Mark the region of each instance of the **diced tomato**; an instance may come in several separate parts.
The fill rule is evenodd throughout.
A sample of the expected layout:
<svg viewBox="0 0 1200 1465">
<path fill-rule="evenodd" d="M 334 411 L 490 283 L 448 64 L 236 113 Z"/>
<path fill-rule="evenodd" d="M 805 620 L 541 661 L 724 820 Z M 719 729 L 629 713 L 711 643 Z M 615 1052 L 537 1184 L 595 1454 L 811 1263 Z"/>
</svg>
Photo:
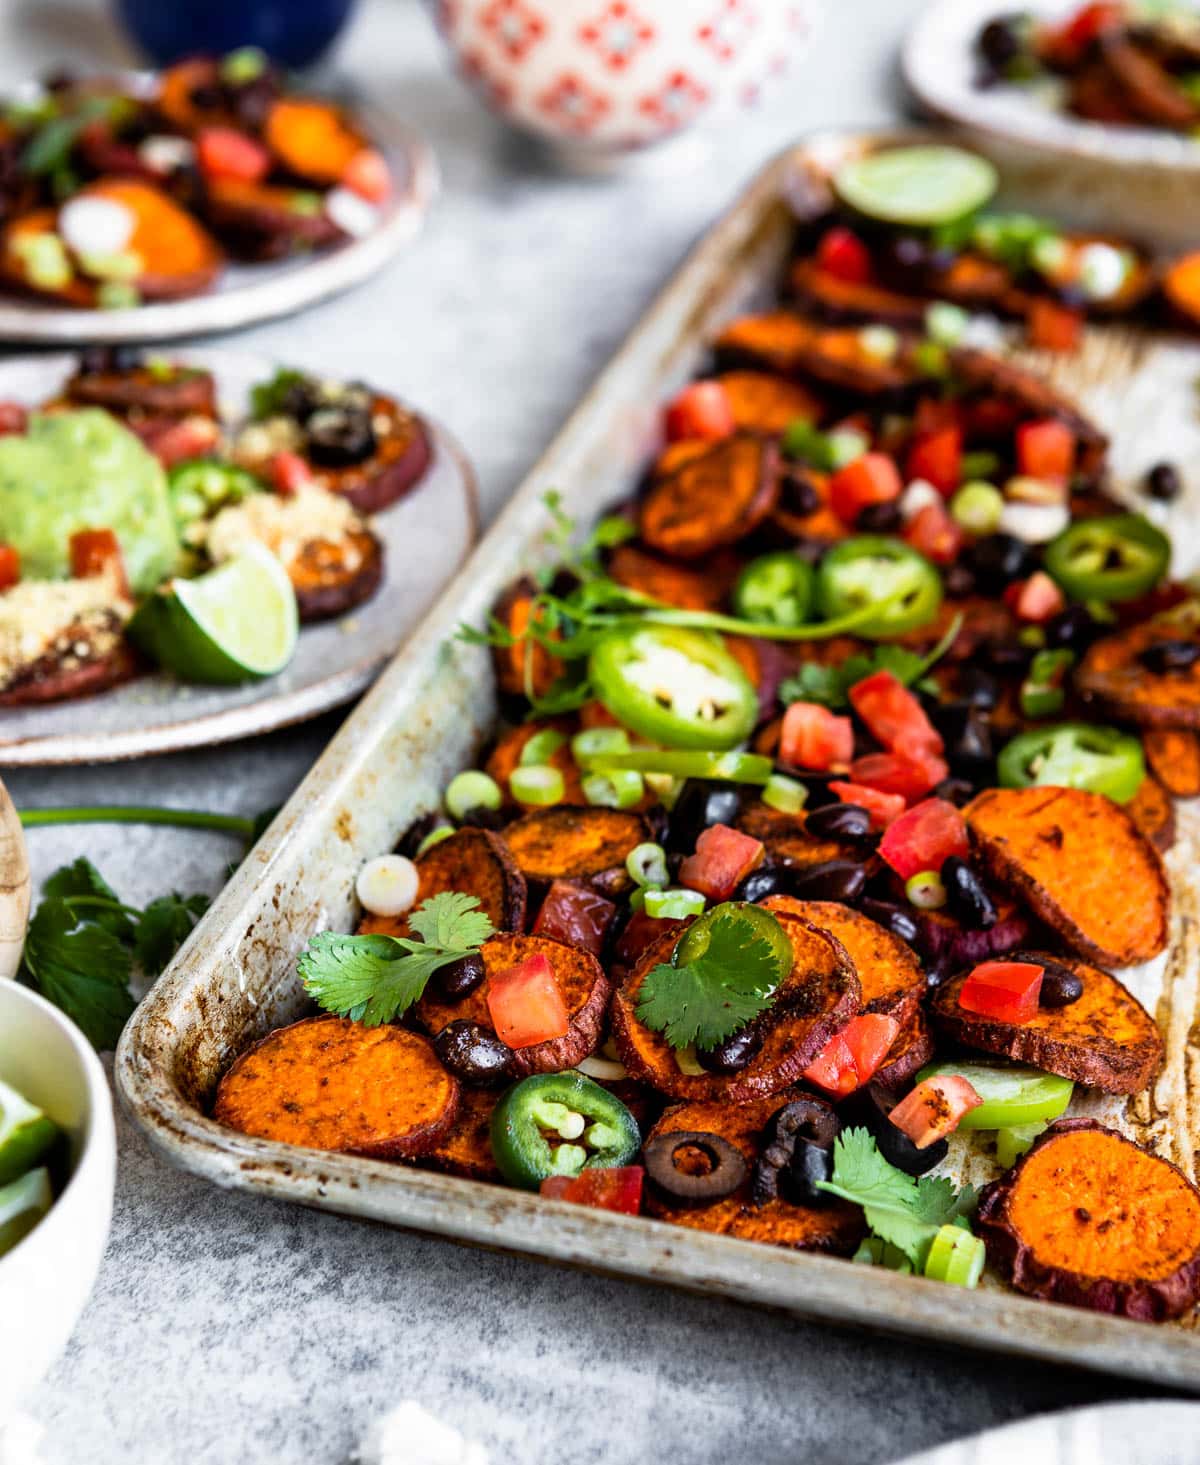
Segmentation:
<svg viewBox="0 0 1200 1465">
<path fill-rule="evenodd" d="M 23 433 L 26 429 L 28 418 L 28 414 L 26 408 L 20 404 L 8 402 L 0 402 L 0 436 Z"/>
<path fill-rule="evenodd" d="M 1003 599 L 1016 616 L 1023 621 L 1040 624 L 1051 619 L 1065 609 L 1066 599 L 1060 587 L 1045 571 L 1037 570 L 1025 581 L 1015 582 L 1004 590 Z"/>
<path fill-rule="evenodd" d="M 907 480 L 924 479 L 945 495 L 949 495 L 958 487 L 961 480 L 961 467 L 963 436 L 961 426 L 949 425 L 936 430 L 918 435 L 909 449 L 906 459 Z"/>
<path fill-rule="evenodd" d="M 232 128 L 211 127 L 202 129 L 196 137 L 196 154 L 201 171 L 209 177 L 227 178 L 248 182 L 260 182 L 271 170 L 271 157 L 268 151 L 249 136 Z"/>
<path fill-rule="evenodd" d="M 1000 1021 L 1019 1024 L 1029 1021 L 1038 1011 L 1044 968 L 1036 963 L 997 960 L 981 963 L 972 970 L 964 982 L 959 995 L 959 1006 L 964 1010 Z"/>
<path fill-rule="evenodd" d="M 726 387 L 720 381 L 699 381 L 688 386 L 667 406 L 665 418 L 665 431 L 668 441 L 699 440 L 717 441 L 731 436 L 737 428 L 732 405 Z"/>
<path fill-rule="evenodd" d="M 491 975 L 487 978 L 486 1001 L 493 1025 L 499 1038 L 511 1048 L 518 1049 L 565 1036 L 569 1029 L 569 1015 L 552 967 L 546 955 L 539 953 L 516 965 Z"/>
<path fill-rule="evenodd" d="M 883 1062 L 899 1033 L 900 1025 L 895 1018 L 880 1014 L 864 1013 L 851 1020 L 846 1028 L 829 1040 L 803 1074 L 805 1080 L 831 1094 L 844 1097 L 869 1082 Z"/>
<path fill-rule="evenodd" d="M 372 203 L 383 203 L 391 193 L 391 175 L 384 157 L 376 149 L 364 148 L 352 156 L 343 173 L 341 181 L 344 186 Z"/>
<path fill-rule="evenodd" d="M 598 957 L 603 949 L 606 934 L 616 913 L 616 907 L 611 901 L 582 886 L 560 879 L 551 883 L 532 929 L 532 934 L 547 936 L 586 950 Z"/>
<path fill-rule="evenodd" d="M 648 948 L 663 935 L 683 929 L 685 922 L 674 918 L 657 918 L 649 916 L 643 911 L 635 911 L 631 915 L 615 944 L 613 955 L 613 967 L 627 970 L 633 967 Z"/>
<path fill-rule="evenodd" d="M 885 830 L 905 811 L 906 801 L 902 795 L 883 792 L 865 785 L 848 781 L 831 781 L 828 788 L 843 802 L 856 805 L 866 809 L 870 815 L 872 829 Z"/>
<path fill-rule="evenodd" d="M 1052 31 L 1044 47 L 1049 53 L 1048 59 L 1052 59 L 1057 65 L 1072 67 L 1080 61 L 1085 50 L 1103 31 L 1123 24 L 1125 20 L 1125 6 L 1117 0 L 1095 0 L 1079 9 L 1065 22 Z"/>
<path fill-rule="evenodd" d="M 904 526 L 903 538 L 909 545 L 935 564 L 946 566 L 956 561 L 965 541 L 965 533 L 940 502 L 925 504 Z"/>
<path fill-rule="evenodd" d="M 918 1149 L 925 1149 L 955 1131 L 963 1115 L 982 1104 L 982 1099 L 969 1082 L 960 1075 L 939 1075 L 923 1080 L 890 1111 L 889 1121 L 907 1135 Z"/>
<path fill-rule="evenodd" d="M 894 753 L 877 753 L 855 759 L 850 766 L 850 777 L 853 782 L 885 794 L 899 794 L 908 805 L 924 797 L 949 774 L 948 765 L 934 754 L 928 754 L 920 763 Z"/>
<path fill-rule="evenodd" d="M 919 747 L 939 755 L 944 749 L 943 739 L 929 719 L 916 695 L 902 684 L 892 672 L 882 669 L 854 684 L 848 694 L 851 705 L 871 734 L 884 748 L 893 751 L 903 750 L 910 758 Z"/>
<path fill-rule="evenodd" d="M 912 433 L 919 438 L 934 434 L 950 428 L 958 428 L 961 432 L 963 425 L 963 407 L 957 399 L 927 396 L 918 401 L 912 424 Z"/>
<path fill-rule="evenodd" d="M 1076 456 L 1076 438 L 1070 427 L 1059 419 L 1048 418 L 1020 423 L 1016 433 L 1016 449 L 1018 469 L 1021 474 L 1052 481 L 1066 481 L 1074 471 Z"/>
<path fill-rule="evenodd" d="M 887 830 L 879 845 L 879 854 L 903 881 L 924 870 L 940 871 L 945 860 L 950 856 L 967 857 L 970 848 L 966 825 L 960 810 L 947 800 L 933 798 L 924 800 L 898 818 Z"/>
<path fill-rule="evenodd" d="M 641 1165 L 604 1168 L 587 1168 L 578 1177 L 552 1176 L 542 1181 L 539 1191 L 543 1196 L 630 1215 L 639 1215 L 645 1173 Z"/>
<path fill-rule="evenodd" d="M 894 460 L 886 454 L 878 452 L 867 452 L 833 474 L 828 484 L 829 504 L 842 522 L 852 527 L 862 510 L 871 505 L 890 502 L 899 497 L 903 487 L 899 471 Z"/>
<path fill-rule="evenodd" d="M 793 767 L 821 771 L 848 764 L 853 755 L 854 735 L 851 718 L 834 715 L 829 709 L 817 703 L 792 702 L 785 711 L 781 728 L 779 754 L 781 761 Z"/>
<path fill-rule="evenodd" d="M 838 225 L 826 231 L 819 242 L 816 253 L 817 264 L 823 270 L 841 280 L 854 283 L 866 283 L 872 276 L 871 256 L 867 247 L 852 230 Z"/>
<path fill-rule="evenodd" d="M 114 574 L 124 594 L 129 591 L 121 548 L 116 535 L 111 529 L 78 530 L 69 537 L 69 553 L 72 577 L 79 579 L 87 579 Z"/>
<path fill-rule="evenodd" d="M 20 556 L 18 550 L 10 544 L 0 543 L 0 591 L 6 590 L 19 583 L 21 576 Z"/>
<path fill-rule="evenodd" d="M 147 418 L 133 428 L 148 449 L 168 469 L 181 462 L 204 456 L 212 451 L 219 441 L 221 434 L 220 426 L 211 419 L 195 415 L 176 420 L 157 417 Z"/>
<path fill-rule="evenodd" d="M 716 824 L 705 829 L 698 838 L 695 853 L 683 860 L 679 874 L 680 884 L 704 894 L 710 900 L 724 901 L 732 895 L 742 880 L 762 863 L 766 850 L 762 842 L 726 825 Z"/>
<path fill-rule="evenodd" d="M 1030 306 L 1028 317 L 1028 335 L 1030 344 L 1036 348 L 1053 352 L 1069 353 L 1075 350 L 1079 344 L 1083 323 L 1082 314 L 1045 297 L 1035 297 Z"/>
<path fill-rule="evenodd" d="M 286 450 L 281 450 L 273 455 L 270 462 L 270 470 L 272 483 L 276 492 L 282 497 L 293 497 L 303 486 L 312 481 L 312 472 L 310 466 L 299 454 Z"/>
</svg>

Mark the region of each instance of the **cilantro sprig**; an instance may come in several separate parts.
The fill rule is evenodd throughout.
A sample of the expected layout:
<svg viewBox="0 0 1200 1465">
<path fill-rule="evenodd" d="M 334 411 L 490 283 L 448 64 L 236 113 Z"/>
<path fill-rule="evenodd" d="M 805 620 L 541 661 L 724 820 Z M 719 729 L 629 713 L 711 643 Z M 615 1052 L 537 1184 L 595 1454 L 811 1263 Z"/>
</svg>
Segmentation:
<svg viewBox="0 0 1200 1465">
<path fill-rule="evenodd" d="M 434 973 L 480 947 L 496 930 L 476 898 L 453 890 L 432 895 L 407 917 L 421 940 L 377 934 L 353 936 L 325 931 L 313 937 L 300 959 L 299 970 L 305 990 L 327 1011 L 373 1026 L 393 1021 L 419 1000 Z"/>
<path fill-rule="evenodd" d="M 917 685 L 921 690 L 936 691 L 936 687 L 924 681 L 929 671 L 947 652 L 957 637 L 963 622 L 961 612 L 954 619 L 936 645 L 923 656 L 899 645 L 879 644 L 868 652 L 856 653 L 840 664 L 827 666 L 808 663 L 782 682 L 779 689 L 779 701 L 785 705 L 795 701 L 816 702 L 837 711 L 849 705 L 848 691 L 860 681 L 879 671 L 889 671 L 905 686 Z"/>
<path fill-rule="evenodd" d="M 844 1130 L 835 1142 L 832 1180 L 818 1182 L 819 1188 L 862 1207 L 867 1225 L 879 1239 L 903 1253 L 917 1271 L 922 1270 L 934 1237 L 944 1224 L 966 1224 L 965 1217 L 973 1211 L 978 1196 L 970 1185 L 958 1193 L 947 1178 L 927 1176 L 915 1179 L 890 1164 L 879 1152 L 875 1141 L 866 1128 Z"/>
<path fill-rule="evenodd" d="M 647 974 L 641 988 L 636 1017 L 646 1026 L 665 1035 L 667 1042 L 676 1050 L 693 1044 L 709 1049 L 741 1029 L 769 1007 L 781 977 L 779 956 L 751 918 L 731 907 L 711 912 L 708 945 L 697 958 L 679 965 L 659 963 Z"/>
</svg>

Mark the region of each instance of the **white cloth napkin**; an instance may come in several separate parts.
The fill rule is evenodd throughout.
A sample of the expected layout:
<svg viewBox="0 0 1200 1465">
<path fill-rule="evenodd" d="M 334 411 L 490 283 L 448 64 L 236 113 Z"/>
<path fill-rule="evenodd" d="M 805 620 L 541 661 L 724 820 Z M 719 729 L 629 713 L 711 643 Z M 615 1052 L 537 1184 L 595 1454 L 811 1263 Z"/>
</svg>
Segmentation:
<svg viewBox="0 0 1200 1465">
<path fill-rule="evenodd" d="M 907 1458 L 898 1465 L 1200 1465 L 1200 1404 L 1169 1402 L 1140 1402 L 1093 1407 L 1042 1416 L 1005 1426 Z"/>
</svg>

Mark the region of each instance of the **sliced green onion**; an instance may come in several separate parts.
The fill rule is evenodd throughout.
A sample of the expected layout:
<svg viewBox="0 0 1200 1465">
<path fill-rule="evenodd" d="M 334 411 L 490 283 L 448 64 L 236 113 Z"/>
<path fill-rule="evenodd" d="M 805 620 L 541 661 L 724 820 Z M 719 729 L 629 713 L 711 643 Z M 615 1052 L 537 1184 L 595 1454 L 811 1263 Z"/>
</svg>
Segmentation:
<svg viewBox="0 0 1200 1465">
<path fill-rule="evenodd" d="M 455 831 L 453 827 L 447 824 L 438 826 L 429 832 L 420 842 L 415 853 L 415 858 L 419 858 L 435 846 L 453 835 Z"/>
<path fill-rule="evenodd" d="M 558 768 L 547 765 L 534 765 L 525 767 L 517 766 L 510 778 L 510 789 L 515 799 L 522 803 L 542 807 L 561 803 L 565 790 L 564 776 Z"/>
<path fill-rule="evenodd" d="M 632 911 L 637 912 L 643 912 L 645 904 L 646 888 L 638 887 L 633 890 L 629 895 L 628 902 Z"/>
<path fill-rule="evenodd" d="M 781 450 L 788 459 L 808 462 L 817 467 L 828 467 L 829 449 L 827 437 L 807 419 L 797 418 L 788 425 L 781 437 Z"/>
<path fill-rule="evenodd" d="M 737 751 L 718 753 L 701 750 L 635 749 L 630 751 L 596 756 L 591 763 L 593 770 L 607 773 L 617 769 L 634 770 L 643 774 L 666 774 L 681 778 L 695 777 L 750 784 L 766 785 L 774 770 L 772 760 L 764 756 Z"/>
<path fill-rule="evenodd" d="M 97 304 L 101 309 L 116 310 L 137 308 L 142 302 L 142 295 L 133 285 L 119 281 L 105 281 L 97 288 Z"/>
<path fill-rule="evenodd" d="M 454 819 L 460 821 L 472 810 L 481 807 L 493 810 L 499 809 L 503 801 L 503 793 L 496 781 L 487 774 L 479 770 L 468 770 L 456 775 L 447 787 L 444 798 L 447 810 Z"/>
<path fill-rule="evenodd" d="M 666 859 L 666 853 L 661 845 L 651 842 L 646 842 L 636 846 L 628 855 L 626 861 L 626 869 L 638 887 L 664 888 L 669 880 Z"/>
<path fill-rule="evenodd" d="M 893 329 L 885 325 L 874 324 L 862 327 L 858 333 L 859 344 L 864 352 L 874 360 L 885 362 L 893 360 L 898 353 L 901 344 L 899 334 Z"/>
<path fill-rule="evenodd" d="M 1017 638 L 1020 645 L 1030 649 L 1040 649 L 1045 647 L 1046 637 L 1044 629 L 1038 625 L 1029 625 L 1021 628 Z"/>
<path fill-rule="evenodd" d="M 870 449 L 870 441 L 865 435 L 855 429 L 844 428 L 834 430 L 827 435 L 826 441 L 830 468 L 836 470 L 846 466 L 865 454 Z"/>
<path fill-rule="evenodd" d="M 681 888 L 671 888 L 663 890 L 645 890 L 645 913 L 655 919 L 685 919 L 690 916 L 703 914 L 706 898 L 698 892 Z"/>
<path fill-rule="evenodd" d="M 1000 1128 L 996 1132 L 996 1151 L 998 1163 L 1005 1168 L 1010 1168 L 1022 1156 L 1029 1151 L 1038 1137 L 1048 1127 L 1045 1122 Z"/>
<path fill-rule="evenodd" d="M 582 768 L 587 768 L 598 756 L 627 752 L 630 746 L 628 735 L 624 729 L 612 727 L 600 727 L 580 731 L 571 740 L 571 750 L 577 764 Z"/>
<path fill-rule="evenodd" d="M 1062 236 L 1046 232 L 1034 240 L 1029 251 L 1029 261 L 1039 273 L 1052 278 L 1057 277 L 1067 267 L 1070 257 L 1070 247 Z"/>
<path fill-rule="evenodd" d="M 986 1259 L 986 1249 L 983 1240 L 962 1227 L 952 1223 L 940 1227 L 932 1242 L 924 1269 L 924 1275 L 932 1279 L 969 1288 L 976 1287 L 982 1275 Z"/>
<path fill-rule="evenodd" d="M 220 75 L 222 80 L 236 85 L 254 80 L 264 72 L 268 64 L 267 58 L 263 51 L 253 46 L 244 46 L 227 54 L 220 63 Z"/>
<path fill-rule="evenodd" d="M 566 735 L 557 729 L 545 728 L 536 733 L 522 748 L 518 761 L 520 766 L 530 766 L 548 764 L 553 756 L 567 741 Z"/>
<path fill-rule="evenodd" d="M 967 328 L 970 318 L 967 312 L 961 307 L 948 302 L 936 301 L 928 306 L 925 313 L 925 332 L 931 340 L 943 346 L 952 347 L 958 344 Z"/>
<path fill-rule="evenodd" d="M 145 272 L 145 261 L 141 255 L 130 250 L 105 254 L 89 253 L 79 255 L 79 262 L 84 273 L 102 280 L 117 282 L 132 282 Z"/>
<path fill-rule="evenodd" d="M 1055 716 L 1061 712 L 1065 704 L 1065 692 L 1062 687 L 1038 683 L 1027 679 L 1020 687 L 1019 702 L 1022 713 L 1026 718 L 1041 719 Z"/>
<path fill-rule="evenodd" d="M 906 883 L 905 892 L 910 903 L 922 910 L 938 910 L 946 904 L 947 895 L 945 887 L 938 872 L 931 870 L 926 870 L 913 875 Z"/>
<path fill-rule="evenodd" d="M 788 776 L 773 773 L 768 779 L 761 795 L 763 803 L 783 813 L 796 814 L 804 808 L 808 797 L 808 789 L 802 782 Z"/>
<path fill-rule="evenodd" d="M 981 536 L 993 533 L 998 529 L 1004 506 L 1004 498 L 999 489 L 992 484 L 981 480 L 975 480 L 964 484 L 954 495 L 950 504 L 950 512 L 953 519 L 971 535 Z"/>
<path fill-rule="evenodd" d="M 582 789 L 588 805 L 628 810 L 641 802 L 645 794 L 644 780 L 640 772 L 633 770 L 612 769 L 601 772 L 595 770 L 582 779 Z"/>
</svg>

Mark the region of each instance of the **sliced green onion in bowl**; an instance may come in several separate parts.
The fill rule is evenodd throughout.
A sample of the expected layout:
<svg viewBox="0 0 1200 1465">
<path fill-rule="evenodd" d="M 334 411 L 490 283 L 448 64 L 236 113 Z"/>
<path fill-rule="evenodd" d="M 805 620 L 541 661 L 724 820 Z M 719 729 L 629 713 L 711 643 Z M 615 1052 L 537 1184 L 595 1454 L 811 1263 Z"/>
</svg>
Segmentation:
<svg viewBox="0 0 1200 1465">
<path fill-rule="evenodd" d="M 789 814 L 799 813 L 804 807 L 808 797 L 808 790 L 805 784 L 796 779 L 783 775 L 773 773 L 768 779 L 761 795 L 762 802 L 777 811 Z"/>
<path fill-rule="evenodd" d="M 612 769 L 603 771 L 593 771 L 582 779 L 583 794 L 589 805 L 619 809 L 626 809 L 637 806 L 645 796 L 644 780 L 641 773 L 635 770 Z"/>
<path fill-rule="evenodd" d="M 939 873 L 932 870 L 917 872 L 907 880 L 905 887 L 906 897 L 912 905 L 923 910 L 934 910 L 942 908 L 946 904 L 947 893 Z"/>
<path fill-rule="evenodd" d="M 986 1260 L 986 1248 L 983 1240 L 961 1226 L 951 1223 L 942 1226 L 935 1235 L 925 1262 L 924 1275 L 934 1280 L 975 1289 L 981 1278 Z"/>
<path fill-rule="evenodd" d="M 705 898 L 701 893 L 683 888 L 669 888 L 664 890 L 646 890 L 644 910 L 647 915 L 657 919 L 681 919 L 702 914 L 706 905 Z"/>
<path fill-rule="evenodd" d="M 625 868 L 638 887 L 662 888 L 666 886 L 669 878 L 665 850 L 658 843 L 646 842 L 636 846 L 627 856 Z"/>
<path fill-rule="evenodd" d="M 518 760 L 520 765 L 529 766 L 548 764 L 555 753 L 567 743 L 567 736 L 555 728 L 544 728 L 532 736 L 522 749 Z"/>
<path fill-rule="evenodd" d="M 480 807 L 492 810 L 500 809 L 504 795 L 499 785 L 486 773 L 480 770 L 467 770 L 456 775 L 447 787 L 444 798 L 447 810 L 455 820 L 460 821 L 472 810 Z"/>
<path fill-rule="evenodd" d="M 551 806 L 562 801 L 565 791 L 565 784 L 562 772 L 558 768 L 548 765 L 534 765 L 516 768 L 510 778 L 510 789 L 515 799 L 522 803 L 540 807 Z"/>
</svg>

